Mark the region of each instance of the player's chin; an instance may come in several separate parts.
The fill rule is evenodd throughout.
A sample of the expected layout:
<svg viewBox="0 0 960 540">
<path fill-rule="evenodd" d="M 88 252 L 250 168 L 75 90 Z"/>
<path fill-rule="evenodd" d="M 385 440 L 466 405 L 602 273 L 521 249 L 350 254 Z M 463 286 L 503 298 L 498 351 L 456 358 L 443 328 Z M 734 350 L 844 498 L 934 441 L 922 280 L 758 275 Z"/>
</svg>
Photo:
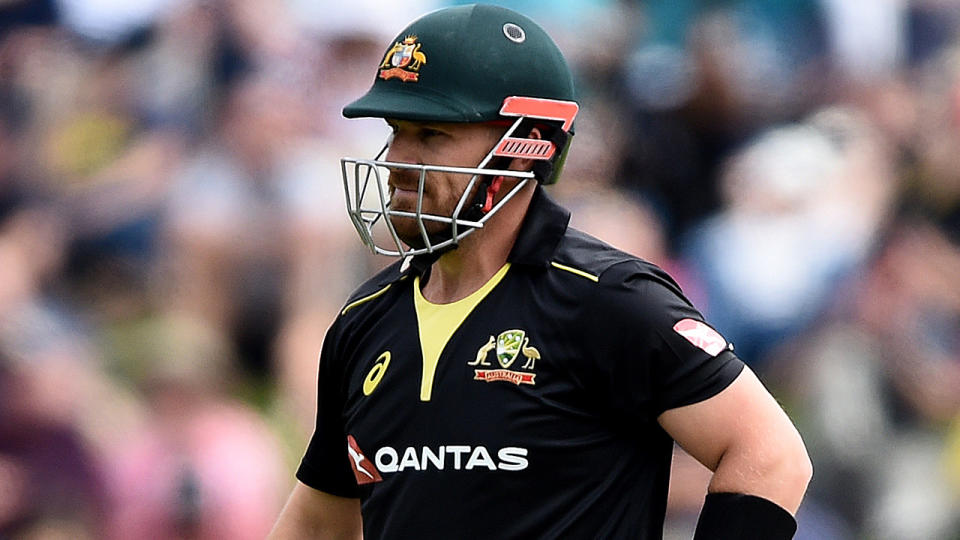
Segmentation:
<svg viewBox="0 0 960 540">
<path fill-rule="evenodd" d="M 409 217 L 391 216 L 390 220 L 396 233 L 398 238 L 405 244 L 413 249 L 422 249 L 428 246 L 424 240 L 422 231 L 415 218 Z M 424 220 L 423 224 L 427 234 L 433 244 L 436 244 L 444 238 L 450 235 L 449 225 L 442 223 L 428 220 Z"/>
</svg>

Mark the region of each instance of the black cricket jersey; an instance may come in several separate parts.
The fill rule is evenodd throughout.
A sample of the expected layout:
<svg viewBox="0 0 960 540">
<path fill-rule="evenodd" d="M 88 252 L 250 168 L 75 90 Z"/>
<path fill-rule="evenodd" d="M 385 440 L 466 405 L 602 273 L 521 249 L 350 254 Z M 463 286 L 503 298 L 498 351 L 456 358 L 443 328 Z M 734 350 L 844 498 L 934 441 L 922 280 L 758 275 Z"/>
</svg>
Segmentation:
<svg viewBox="0 0 960 540">
<path fill-rule="evenodd" d="M 453 304 L 432 305 L 420 295 L 419 283 L 431 260 L 420 258 L 390 266 L 358 289 L 329 329 L 320 354 L 317 425 L 296 477 L 308 486 L 337 496 L 361 498 L 365 538 L 661 538 L 673 442 L 656 420 L 666 410 L 704 400 L 726 388 L 744 367 L 723 338 L 707 325 L 673 280 L 659 268 L 567 226 L 570 216 L 538 187 L 507 264 L 481 290 Z"/>
</svg>

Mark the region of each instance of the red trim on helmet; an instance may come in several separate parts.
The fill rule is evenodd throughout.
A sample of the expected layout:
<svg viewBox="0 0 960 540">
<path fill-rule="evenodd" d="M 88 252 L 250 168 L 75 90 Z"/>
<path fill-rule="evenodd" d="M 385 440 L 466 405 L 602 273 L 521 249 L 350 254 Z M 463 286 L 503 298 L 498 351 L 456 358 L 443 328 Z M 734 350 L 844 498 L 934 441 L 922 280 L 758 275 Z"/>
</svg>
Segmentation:
<svg viewBox="0 0 960 540">
<path fill-rule="evenodd" d="M 503 139 L 498 145 L 493 155 L 506 157 L 539 160 L 548 160 L 554 155 L 556 148 L 554 144 L 550 141 L 535 139 L 507 137 Z"/>
<path fill-rule="evenodd" d="M 482 212 L 486 214 L 492 209 L 495 195 L 497 194 L 504 180 L 504 176 L 496 176 L 491 182 L 490 186 L 487 188 L 485 202 L 482 208 Z"/>
<path fill-rule="evenodd" d="M 569 131 L 580 107 L 576 102 L 518 96 L 506 97 L 499 113 L 504 116 L 518 116 L 535 118 L 547 120 L 563 121 L 563 131 Z"/>
</svg>

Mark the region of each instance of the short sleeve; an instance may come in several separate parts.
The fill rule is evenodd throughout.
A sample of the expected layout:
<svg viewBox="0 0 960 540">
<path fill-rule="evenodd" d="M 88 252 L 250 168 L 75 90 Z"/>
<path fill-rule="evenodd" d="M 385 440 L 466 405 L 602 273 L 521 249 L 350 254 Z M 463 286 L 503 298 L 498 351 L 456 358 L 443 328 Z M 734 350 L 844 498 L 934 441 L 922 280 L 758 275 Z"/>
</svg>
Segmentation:
<svg viewBox="0 0 960 540">
<path fill-rule="evenodd" d="M 743 365 L 725 339 L 704 321 L 703 316 L 683 295 L 679 288 L 668 275 L 652 265 L 648 268 L 639 264 L 627 263 L 604 275 L 594 302 L 598 315 L 592 333 L 610 344 L 601 349 L 602 358 L 597 359 L 610 393 L 609 399 L 615 408 L 630 416 L 652 421 L 664 411 L 705 400 L 725 389 L 742 371 Z"/>
<path fill-rule="evenodd" d="M 296 474 L 297 479 L 310 487 L 336 496 L 356 498 L 360 495 L 349 461 L 347 449 L 347 439 L 343 422 L 343 411 L 345 395 L 345 380 L 342 368 L 343 364 L 337 352 L 339 339 L 339 318 L 327 331 L 321 351 L 319 363 L 317 412 L 315 430 Z"/>
</svg>

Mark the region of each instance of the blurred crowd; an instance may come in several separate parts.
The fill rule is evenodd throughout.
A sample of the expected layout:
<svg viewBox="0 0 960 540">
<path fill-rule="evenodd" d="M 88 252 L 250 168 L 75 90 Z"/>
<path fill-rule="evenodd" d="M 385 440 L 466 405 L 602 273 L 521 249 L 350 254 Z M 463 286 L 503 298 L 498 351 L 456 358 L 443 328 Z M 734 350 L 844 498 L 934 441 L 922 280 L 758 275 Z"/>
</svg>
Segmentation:
<svg viewBox="0 0 960 540">
<path fill-rule="evenodd" d="M 374 156 L 388 132 L 381 120 L 344 121 L 339 109 L 367 89 L 394 33 L 419 13 L 456 2 L 436 0 L 329 2 L 325 0 L 0 0 L 0 538 L 263 538 L 279 511 L 313 425 L 317 356 L 324 332 L 353 287 L 391 261 L 365 251 L 346 218 L 338 158 Z M 499 2 L 534 17 L 554 35 L 575 71 L 582 110 L 564 177 L 550 192 L 573 211 L 573 225 L 666 268 L 780 400 L 803 434 L 816 470 L 799 522 L 798 539 L 960 540 L 960 2 L 953 0 L 516 0 Z M 710 473 L 677 450 L 666 538 L 690 538 Z"/>
</svg>

